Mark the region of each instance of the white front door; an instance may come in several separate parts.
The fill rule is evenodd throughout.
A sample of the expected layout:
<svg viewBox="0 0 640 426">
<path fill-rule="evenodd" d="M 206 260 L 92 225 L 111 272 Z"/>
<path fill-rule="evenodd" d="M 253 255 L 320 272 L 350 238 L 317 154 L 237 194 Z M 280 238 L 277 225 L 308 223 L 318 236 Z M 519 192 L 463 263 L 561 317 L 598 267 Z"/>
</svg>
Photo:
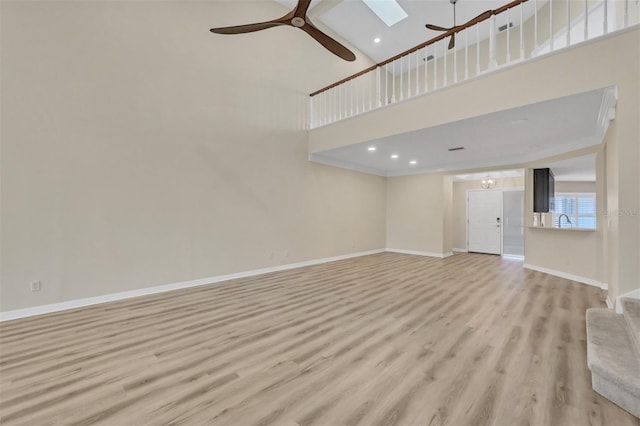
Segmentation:
<svg viewBox="0 0 640 426">
<path fill-rule="evenodd" d="M 468 251 L 473 252 L 496 254 L 501 254 L 502 191 L 494 191 L 484 190 L 482 191 L 469 191 L 468 196 Z"/>
</svg>

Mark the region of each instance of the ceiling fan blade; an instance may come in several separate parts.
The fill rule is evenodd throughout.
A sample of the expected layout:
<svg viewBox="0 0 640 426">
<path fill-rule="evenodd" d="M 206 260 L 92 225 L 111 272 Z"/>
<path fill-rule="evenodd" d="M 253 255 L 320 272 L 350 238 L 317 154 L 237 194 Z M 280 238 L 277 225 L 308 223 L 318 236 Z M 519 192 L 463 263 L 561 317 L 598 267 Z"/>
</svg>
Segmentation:
<svg viewBox="0 0 640 426">
<path fill-rule="evenodd" d="M 300 28 L 305 31 L 328 50 L 346 61 L 354 61 L 356 58 L 355 54 L 347 48 L 332 38 L 327 35 L 308 22 Z"/>
<path fill-rule="evenodd" d="M 453 49 L 455 45 L 455 33 L 451 35 L 451 38 L 448 47 L 449 50 Z"/>
<path fill-rule="evenodd" d="M 299 0 L 297 5 L 294 11 L 294 16 L 300 17 L 304 18 L 310 5 L 312 0 Z"/>
<path fill-rule="evenodd" d="M 431 30 L 438 31 L 448 31 L 452 28 L 447 28 L 435 25 L 429 24 L 425 24 L 426 28 Z"/>
<path fill-rule="evenodd" d="M 277 21 L 268 21 L 266 22 L 258 23 L 226 27 L 214 28 L 210 29 L 211 32 L 218 34 L 237 34 L 248 33 L 262 30 L 274 27 L 276 26 L 285 25 L 285 23 Z"/>
</svg>

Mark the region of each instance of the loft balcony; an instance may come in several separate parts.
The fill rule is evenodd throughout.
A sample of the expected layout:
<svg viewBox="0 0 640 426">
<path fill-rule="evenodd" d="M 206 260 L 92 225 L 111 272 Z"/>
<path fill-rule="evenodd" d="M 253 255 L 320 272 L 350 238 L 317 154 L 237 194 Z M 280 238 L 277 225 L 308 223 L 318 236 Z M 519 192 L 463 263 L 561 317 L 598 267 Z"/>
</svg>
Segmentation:
<svg viewBox="0 0 640 426">
<path fill-rule="evenodd" d="M 439 36 L 311 94 L 309 109 L 309 129 L 315 129 L 372 111 L 432 93 L 519 64 L 635 26 L 640 23 L 640 4 L 632 0 L 516 0 L 500 8 L 486 13 Z"/>
</svg>

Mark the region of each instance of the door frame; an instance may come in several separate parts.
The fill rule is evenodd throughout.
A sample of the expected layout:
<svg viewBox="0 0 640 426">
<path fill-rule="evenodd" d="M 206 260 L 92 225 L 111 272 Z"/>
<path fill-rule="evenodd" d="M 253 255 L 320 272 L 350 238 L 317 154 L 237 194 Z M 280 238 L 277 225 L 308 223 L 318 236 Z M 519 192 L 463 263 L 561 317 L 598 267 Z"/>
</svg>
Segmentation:
<svg viewBox="0 0 640 426">
<path fill-rule="evenodd" d="M 469 250 L 469 192 L 496 192 L 519 191 L 525 191 L 525 186 L 521 187 L 511 187 L 488 189 L 466 189 L 466 219 L 465 223 L 466 231 L 466 247 L 467 253 Z M 500 213 L 501 217 L 500 236 L 500 256 L 504 256 L 503 232 L 504 204 L 504 199 L 502 196 L 501 200 Z M 523 216 L 523 224 L 525 218 Z"/>
</svg>

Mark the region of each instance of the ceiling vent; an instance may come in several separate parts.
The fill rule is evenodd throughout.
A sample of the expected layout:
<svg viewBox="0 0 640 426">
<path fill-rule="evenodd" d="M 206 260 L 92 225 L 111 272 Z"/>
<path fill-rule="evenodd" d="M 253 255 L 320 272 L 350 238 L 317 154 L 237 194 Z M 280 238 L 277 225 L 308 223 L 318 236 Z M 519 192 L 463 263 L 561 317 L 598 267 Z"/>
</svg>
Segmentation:
<svg viewBox="0 0 640 426">
<path fill-rule="evenodd" d="M 499 32 L 502 32 L 506 30 L 507 28 L 507 24 L 503 25 L 498 28 Z M 513 27 L 513 23 L 511 21 L 508 25 L 509 28 L 511 28 Z"/>
<path fill-rule="evenodd" d="M 456 147 L 454 148 L 449 148 L 448 151 L 450 152 L 463 150 L 466 148 L 462 147 Z"/>
</svg>

